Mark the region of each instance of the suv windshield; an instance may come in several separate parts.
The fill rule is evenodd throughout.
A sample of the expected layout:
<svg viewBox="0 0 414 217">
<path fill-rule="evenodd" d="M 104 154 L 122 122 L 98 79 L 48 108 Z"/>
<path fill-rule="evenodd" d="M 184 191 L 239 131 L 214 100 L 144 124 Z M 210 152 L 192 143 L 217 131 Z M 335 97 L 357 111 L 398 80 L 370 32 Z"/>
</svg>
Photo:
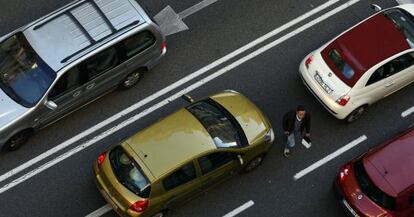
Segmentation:
<svg viewBox="0 0 414 217">
<path fill-rule="evenodd" d="M 363 165 L 362 159 L 359 159 L 354 165 L 354 170 L 355 176 L 362 192 L 378 205 L 386 209 L 394 211 L 395 209 L 395 198 L 392 197 L 388 195 L 382 191 L 375 185 L 372 182 L 368 176 L 365 169 Z"/>
<path fill-rule="evenodd" d="M 207 99 L 190 105 L 187 109 L 189 111 L 198 119 L 208 132 L 212 138 L 216 146 L 219 148 L 240 147 L 246 145 L 244 134 L 241 129 L 241 128 L 237 122 L 231 114 L 225 110 L 222 106 L 210 99 Z"/>
<path fill-rule="evenodd" d="M 414 18 L 411 14 L 406 11 L 402 9 L 394 8 L 395 9 L 390 9 L 383 12 L 384 16 L 388 18 L 394 25 L 404 36 L 407 40 L 407 41 L 410 45 L 411 49 L 412 48 L 414 47 Z"/>
<path fill-rule="evenodd" d="M 22 33 L 18 33 L 15 35 L 10 37 L 0 44 L 0 88 L 10 97 L 18 103 L 26 107 L 32 107 L 38 102 L 55 79 L 56 74 L 36 53 L 32 48 Z"/>
<path fill-rule="evenodd" d="M 147 178 L 143 173 L 141 169 L 134 160 L 127 155 L 120 145 L 109 152 L 109 157 L 110 161 L 113 171 L 119 182 L 131 191 L 138 195 L 138 196 L 148 198 L 150 189 L 149 182 Z"/>
</svg>

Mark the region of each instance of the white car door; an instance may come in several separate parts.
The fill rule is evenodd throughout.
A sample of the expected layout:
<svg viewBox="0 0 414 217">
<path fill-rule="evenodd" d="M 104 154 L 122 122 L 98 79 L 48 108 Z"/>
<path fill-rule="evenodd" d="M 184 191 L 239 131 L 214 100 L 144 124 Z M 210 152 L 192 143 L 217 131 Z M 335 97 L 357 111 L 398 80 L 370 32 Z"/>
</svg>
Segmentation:
<svg viewBox="0 0 414 217">
<path fill-rule="evenodd" d="M 394 59 L 387 63 L 383 66 L 385 74 L 385 83 L 384 85 L 385 93 L 384 97 L 388 96 L 397 91 L 401 89 L 409 84 L 414 81 L 414 53 L 410 52 L 402 55 Z"/>
</svg>

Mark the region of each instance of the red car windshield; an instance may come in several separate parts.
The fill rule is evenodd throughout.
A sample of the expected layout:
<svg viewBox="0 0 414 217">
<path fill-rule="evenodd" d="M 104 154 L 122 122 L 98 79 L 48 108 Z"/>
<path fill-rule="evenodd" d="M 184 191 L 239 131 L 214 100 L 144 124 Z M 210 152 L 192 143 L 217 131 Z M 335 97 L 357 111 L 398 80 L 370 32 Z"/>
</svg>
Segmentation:
<svg viewBox="0 0 414 217">
<path fill-rule="evenodd" d="M 359 159 L 354 165 L 354 173 L 357 181 L 362 192 L 374 202 L 378 205 L 388 210 L 395 211 L 396 207 L 396 202 L 395 198 L 388 195 L 382 191 L 372 182 L 367 173 L 365 169 L 362 160 L 363 159 Z"/>
</svg>

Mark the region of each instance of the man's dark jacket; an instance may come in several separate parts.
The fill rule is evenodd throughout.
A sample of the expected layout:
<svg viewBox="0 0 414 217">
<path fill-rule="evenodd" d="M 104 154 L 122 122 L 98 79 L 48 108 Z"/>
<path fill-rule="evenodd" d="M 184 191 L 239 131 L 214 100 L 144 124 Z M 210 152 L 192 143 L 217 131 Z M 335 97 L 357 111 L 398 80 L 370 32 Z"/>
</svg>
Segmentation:
<svg viewBox="0 0 414 217">
<path fill-rule="evenodd" d="M 290 135 L 294 131 L 294 127 L 296 118 L 296 111 L 293 110 L 288 112 L 283 116 L 283 127 L 284 131 L 288 131 Z M 310 113 L 306 112 L 305 116 L 302 121 L 301 124 L 300 129 L 301 133 L 310 133 L 311 121 Z"/>
</svg>

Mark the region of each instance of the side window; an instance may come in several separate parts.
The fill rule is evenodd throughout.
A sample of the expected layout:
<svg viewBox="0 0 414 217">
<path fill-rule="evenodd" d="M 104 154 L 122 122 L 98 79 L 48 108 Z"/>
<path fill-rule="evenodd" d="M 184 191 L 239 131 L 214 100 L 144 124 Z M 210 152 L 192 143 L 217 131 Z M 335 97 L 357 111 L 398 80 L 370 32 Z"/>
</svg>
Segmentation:
<svg viewBox="0 0 414 217">
<path fill-rule="evenodd" d="M 410 207 L 414 207 L 414 191 L 412 194 L 411 192 L 410 201 Z"/>
<path fill-rule="evenodd" d="M 164 179 L 163 182 L 164 187 L 166 190 L 170 190 L 176 187 L 186 183 L 196 178 L 196 172 L 193 163 L 189 163 L 179 169 Z"/>
<path fill-rule="evenodd" d="M 126 59 L 128 59 L 134 56 L 148 48 L 155 43 L 155 36 L 149 31 L 144 31 L 129 37 L 121 42 L 119 47 L 121 52 L 124 53 Z"/>
<path fill-rule="evenodd" d="M 81 84 L 81 80 L 79 68 L 75 67 L 68 71 L 62 76 L 60 77 L 58 82 L 54 85 L 52 89 L 49 93 L 48 97 L 50 100 L 54 100 L 77 88 L 82 85 Z"/>
<path fill-rule="evenodd" d="M 87 73 L 87 80 L 89 81 L 109 70 L 117 66 L 120 62 L 118 56 L 117 51 L 114 46 L 94 55 L 83 63 L 82 64 L 81 69 Z"/>
<path fill-rule="evenodd" d="M 222 166 L 223 165 L 236 159 L 236 157 L 233 153 L 225 152 L 219 152 L 211 154 L 204 156 L 198 159 L 199 164 L 203 175 L 210 172 Z"/>
<path fill-rule="evenodd" d="M 392 60 L 376 70 L 373 74 L 368 81 L 366 86 L 367 86 L 381 80 L 385 78 L 393 75 L 413 65 L 414 63 L 414 53 L 408 53 L 403 55 Z"/>
</svg>

